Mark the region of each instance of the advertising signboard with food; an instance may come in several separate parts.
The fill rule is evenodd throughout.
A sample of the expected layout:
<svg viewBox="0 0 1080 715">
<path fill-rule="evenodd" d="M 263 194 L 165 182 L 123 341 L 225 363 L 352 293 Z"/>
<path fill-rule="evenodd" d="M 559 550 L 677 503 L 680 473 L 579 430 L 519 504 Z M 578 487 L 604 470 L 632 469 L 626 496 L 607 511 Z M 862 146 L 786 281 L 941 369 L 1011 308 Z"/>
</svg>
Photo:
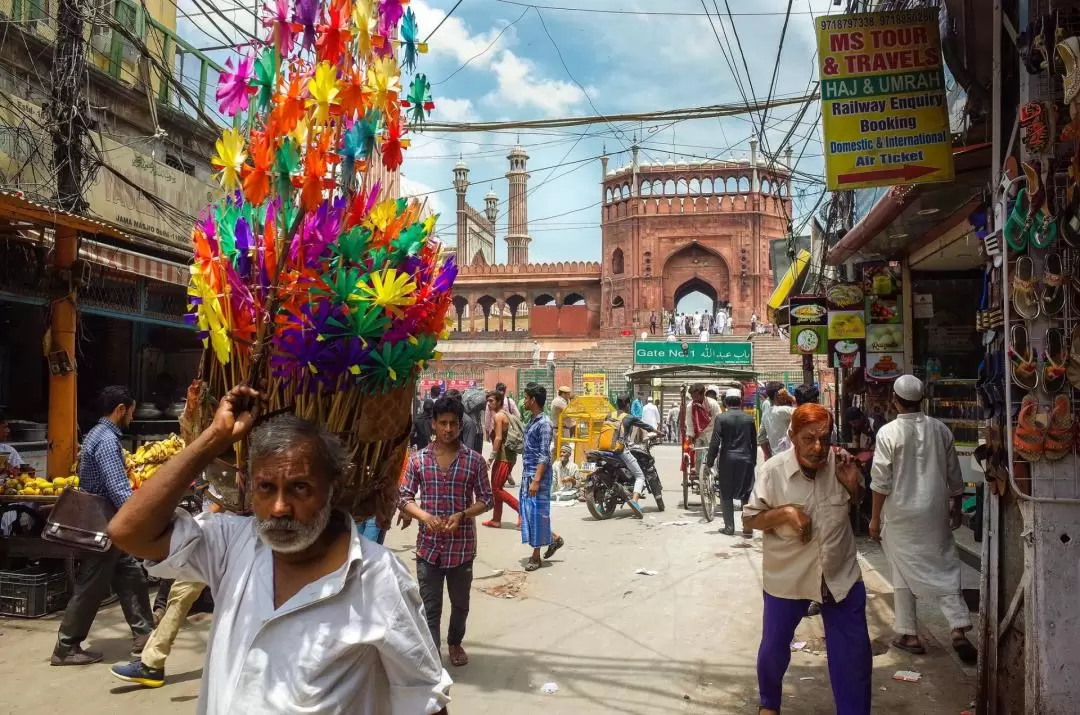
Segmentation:
<svg viewBox="0 0 1080 715">
<path fill-rule="evenodd" d="M 828 306 L 827 329 L 829 365 L 838 368 L 857 368 L 865 366 L 866 336 L 865 293 L 861 283 L 839 283 L 829 288 L 826 293 Z"/>
<path fill-rule="evenodd" d="M 890 381 L 904 373 L 904 329 L 902 323 L 901 305 L 902 281 L 899 265 L 883 262 L 876 262 L 861 265 L 863 291 L 866 296 L 867 339 L 866 374 L 867 378 L 880 381 Z"/>
<path fill-rule="evenodd" d="M 827 320 L 828 312 L 825 296 L 792 296 L 789 300 L 790 332 L 790 354 L 818 354 L 823 355 L 827 353 Z"/>
</svg>

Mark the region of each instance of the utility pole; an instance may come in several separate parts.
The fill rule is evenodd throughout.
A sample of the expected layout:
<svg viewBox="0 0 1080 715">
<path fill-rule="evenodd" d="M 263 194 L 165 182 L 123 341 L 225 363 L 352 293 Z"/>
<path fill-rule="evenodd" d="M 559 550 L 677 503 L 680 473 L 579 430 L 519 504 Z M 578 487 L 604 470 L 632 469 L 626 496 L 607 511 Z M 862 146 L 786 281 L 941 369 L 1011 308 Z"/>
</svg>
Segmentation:
<svg viewBox="0 0 1080 715">
<path fill-rule="evenodd" d="M 57 11 L 57 37 L 53 55 L 50 110 L 54 166 L 56 174 L 58 208 L 70 213 L 81 214 L 87 209 L 82 193 L 84 174 L 84 143 L 86 138 L 88 106 L 84 91 L 87 80 L 84 33 L 86 5 L 84 0 L 59 0 Z M 50 306 L 49 351 L 50 372 L 48 394 L 49 403 L 47 472 L 50 478 L 67 475 L 76 453 L 77 435 L 77 369 L 75 359 L 77 311 L 77 287 L 72 275 L 77 258 L 78 238 L 76 230 L 68 226 L 56 225 L 52 271 L 54 291 Z"/>
</svg>

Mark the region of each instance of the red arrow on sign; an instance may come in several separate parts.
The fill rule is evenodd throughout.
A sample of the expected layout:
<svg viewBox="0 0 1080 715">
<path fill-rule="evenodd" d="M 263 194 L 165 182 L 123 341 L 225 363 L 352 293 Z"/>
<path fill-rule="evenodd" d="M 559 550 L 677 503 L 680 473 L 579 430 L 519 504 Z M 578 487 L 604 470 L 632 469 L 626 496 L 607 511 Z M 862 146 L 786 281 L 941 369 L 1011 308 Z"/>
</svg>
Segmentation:
<svg viewBox="0 0 1080 715">
<path fill-rule="evenodd" d="M 879 169 L 868 171 L 838 175 L 837 180 L 839 184 L 857 183 L 870 181 L 895 180 L 902 182 L 907 182 L 937 171 L 935 167 L 905 164 L 901 167 L 889 169 Z"/>
</svg>

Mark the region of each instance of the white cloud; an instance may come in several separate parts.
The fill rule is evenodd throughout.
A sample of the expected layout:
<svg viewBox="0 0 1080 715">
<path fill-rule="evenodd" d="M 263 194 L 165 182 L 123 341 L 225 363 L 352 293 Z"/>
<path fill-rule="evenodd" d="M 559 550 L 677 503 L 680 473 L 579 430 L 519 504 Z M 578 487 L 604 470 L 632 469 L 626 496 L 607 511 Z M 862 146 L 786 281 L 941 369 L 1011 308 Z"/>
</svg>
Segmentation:
<svg viewBox="0 0 1080 715">
<path fill-rule="evenodd" d="M 508 104 L 520 108 L 533 107 L 549 115 L 565 114 L 569 109 L 586 99 L 585 93 L 576 85 L 566 81 L 538 78 L 535 65 L 527 59 L 521 58 L 509 51 L 504 51 L 491 67 L 497 79 L 497 89 L 486 97 L 486 101 L 494 105 L 501 106 Z"/>
<path fill-rule="evenodd" d="M 436 100 L 436 105 L 432 115 L 434 119 L 438 121 L 459 122 L 466 122 L 473 121 L 477 118 L 473 108 L 472 100 L 463 98 L 462 99 L 445 97 L 441 97 Z"/>
<path fill-rule="evenodd" d="M 469 65 L 473 67 L 484 68 L 491 62 L 493 53 L 513 39 L 512 30 L 505 33 L 489 51 L 485 51 L 499 33 L 501 28 L 494 27 L 482 33 L 472 34 L 463 20 L 456 16 L 450 16 L 439 28 L 437 38 L 430 43 L 429 51 L 433 57 L 447 56 L 462 64 L 479 54 Z M 409 5 L 416 15 L 421 37 L 425 37 L 446 17 L 446 11 L 432 7 L 424 0 L 414 0 Z"/>
</svg>

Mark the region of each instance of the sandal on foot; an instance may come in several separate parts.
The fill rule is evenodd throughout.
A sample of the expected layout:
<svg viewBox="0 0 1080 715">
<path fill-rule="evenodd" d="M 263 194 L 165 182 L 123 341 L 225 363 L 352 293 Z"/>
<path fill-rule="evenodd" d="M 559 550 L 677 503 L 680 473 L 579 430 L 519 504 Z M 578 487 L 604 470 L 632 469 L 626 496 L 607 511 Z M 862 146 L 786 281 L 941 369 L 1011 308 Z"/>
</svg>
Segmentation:
<svg viewBox="0 0 1080 715">
<path fill-rule="evenodd" d="M 1038 400 L 1032 395 L 1028 395 L 1023 398 L 1016 426 L 1013 432 L 1013 444 L 1014 450 L 1021 458 L 1030 462 L 1039 461 L 1043 455 L 1045 439 L 1045 426 L 1038 421 Z"/>
<path fill-rule="evenodd" d="M 1055 398 L 1046 429 L 1043 449 L 1044 457 L 1050 461 L 1057 461 L 1062 459 L 1072 452 L 1075 438 L 1075 428 L 1068 395 L 1058 394 Z"/>
<path fill-rule="evenodd" d="M 482 522 L 482 526 L 497 529 L 501 529 L 501 521 L 490 520 Z"/>
<path fill-rule="evenodd" d="M 1049 328 L 1046 333 L 1043 375 L 1043 383 L 1045 390 L 1049 393 L 1055 393 L 1061 391 L 1067 384 L 1066 368 L 1068 363 L 1069 356 L 1063 331 L 1059 328 Z"/>
<path fill-rule="evenodd" d="M 926 653 L 925 647 L 920 643 L 917 645 L 913 645 L 906 643 L 899 636 L 891 641 L 891 647 L 901 650 L 914 655 L 922 655 Z"/>
<path fill-rule="evenodd" d="M 1040 375 L 1025 325 L 1017 323 L 1012 328 L 1012 343 L 1009 350 L 1009 356 L 1013 383 L 1025 390 L 1032 391 L 1038 389 Z"/>
<path fill-rule="evenodd" d="M 538 570 L 541 566 L 541 562 L 535 561 L 530 560 L 526 565 L 524 570 L 527 572 L 532 572 Z"/>
<path fill-rule="evenodd" d="M 1041 298 L 1044 311 L 1048 317 L 1059 317 L 1064 311 L 1066 304 L 1066 291 L 1064 286 L 1066 279 L 1060 254 L 1056 253 L 1048 253 L 1045 258 L 1041 292 Z"/>
<path fill-rule="evenodd" d="M 560 536 L 551 543 L 545 551 L 542 558 L 550 559 L 558 549 L 565 545 L 564 539 Z"/>
<path fill-rule="evenodd" d="M 463 667 L 469 663 L 469 659 L 467 654 L 461 645 L 449 645 L 449 656 L 451 664 L 456 667 Z"/>
<path fill-rule="evenodd" d="M 1040 312 L 1040 304 L 1035 291 L 1036 281 L 1034 273 L 1034 265 L 1030 257 L 1025 255 L 1017 259 L 1012 277 L 1011 297 L 1014 308 L 1019 316 L 1027 321 L 1037 318 Z"/>
</svg>

